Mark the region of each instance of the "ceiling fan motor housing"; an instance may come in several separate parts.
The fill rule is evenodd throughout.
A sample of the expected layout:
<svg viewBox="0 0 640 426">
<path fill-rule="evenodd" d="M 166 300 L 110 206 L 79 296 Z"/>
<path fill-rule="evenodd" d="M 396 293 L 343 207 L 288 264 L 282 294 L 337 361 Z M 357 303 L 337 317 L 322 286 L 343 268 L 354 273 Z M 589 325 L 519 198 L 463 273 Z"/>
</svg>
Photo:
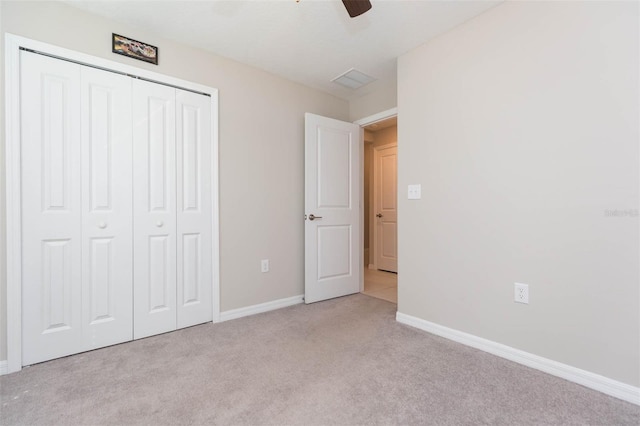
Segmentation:
<svg viewBox="0 0 640 426">
<path fill-rule="evenodd" d="M 370 10 L 372 6 L 369 0 L 342 0 L 345 7 L 350 17 L 353 18 L 358 16 Z"/>
</svg>

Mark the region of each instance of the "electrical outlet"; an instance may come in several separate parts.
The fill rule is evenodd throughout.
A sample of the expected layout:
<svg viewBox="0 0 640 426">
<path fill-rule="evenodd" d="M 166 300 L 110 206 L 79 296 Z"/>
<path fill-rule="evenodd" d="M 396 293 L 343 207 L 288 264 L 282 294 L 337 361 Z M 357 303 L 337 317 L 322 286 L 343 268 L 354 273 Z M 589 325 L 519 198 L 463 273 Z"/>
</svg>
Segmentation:
<svg viewBox="0 0 640 426">
<path fill-rule="evenodd" d="M 514 301 L 518 303 L 529 304 L 529 288 L 528 284 L 516 283 L 514 285 Z"/>
<path fill-rule="evenodd" d="M 261 271 L 262 273 L 269 272 L 269 261 L 268 259 L 264 259 L 262 260 L 261 261 Z"/>
<path fill-rule="evenodd" d="M 408 185 L 408 199 L 411 200 L 416 200 L 421 199 L 421 184 L 414 184 L 412 185 Z"/>
</svg>

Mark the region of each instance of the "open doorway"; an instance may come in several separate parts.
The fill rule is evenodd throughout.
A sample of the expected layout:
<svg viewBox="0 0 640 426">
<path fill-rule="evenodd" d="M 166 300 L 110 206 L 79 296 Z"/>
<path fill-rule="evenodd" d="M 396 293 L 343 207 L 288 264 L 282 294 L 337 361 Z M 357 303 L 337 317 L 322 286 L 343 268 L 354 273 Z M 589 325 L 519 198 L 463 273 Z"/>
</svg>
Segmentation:
<svg viewBox="0 0 640 426">
<path fill-rule="evenodd" d="M 364 129 L 363 166 L 363 244 L 364 276 L 363 293 L 375 297 L 397 303 L 397 144 L 397 115 L 394 113 L 367 123 L 364 119 L 360 123 Z"/>
</svg>

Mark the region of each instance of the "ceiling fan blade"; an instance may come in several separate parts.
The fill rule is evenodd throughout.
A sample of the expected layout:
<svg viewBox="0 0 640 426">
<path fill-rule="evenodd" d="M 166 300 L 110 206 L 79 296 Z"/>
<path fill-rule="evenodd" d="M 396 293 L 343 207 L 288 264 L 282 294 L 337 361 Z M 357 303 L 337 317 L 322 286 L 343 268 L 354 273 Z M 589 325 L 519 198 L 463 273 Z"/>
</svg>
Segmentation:
<svg viewBox="0 0 640 426">
<path fill-rule="evenodd" d="M 370 10 L 372 6 L 369 0 L 342 0 L 344 5 L 347 10 L 350 17 L 353 18 L 358 16 Z"/>
</svg>

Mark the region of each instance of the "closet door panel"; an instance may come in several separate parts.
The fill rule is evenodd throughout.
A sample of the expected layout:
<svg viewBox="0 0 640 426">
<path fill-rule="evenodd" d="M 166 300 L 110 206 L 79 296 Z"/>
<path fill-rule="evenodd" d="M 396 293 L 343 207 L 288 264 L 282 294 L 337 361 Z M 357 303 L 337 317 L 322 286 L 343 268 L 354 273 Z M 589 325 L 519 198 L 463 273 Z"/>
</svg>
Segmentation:
<svg viewBox="0 0 640 426">
<path fill-rule="evenodd" d="M 212 228 L 211 169 L 211 101 L 209 97 L 182 90 L 176 90 L 177 124 L 177 233 L 178 237 L 177 276 L 177 327 L 181 328 L 212 320 L 212 279 L 211 258 L 212 254 L 211 235 Z"/>
<path fill-rule="evenodd" d="M 81 221 L 80 154 L 80 128 L 76 125 L 80 110 L 80 66 L 28 52 L 21 51 L 21 115 L 22 253 L 23 259 L 22 280 L 23 315 L 22 319 L 23 349 L 23 366 L 82 351 L 81 258 L 81 230 L 78 225 Z"/>
<path fill-rule="evenodd" d="M 85 348 L 90 349 L 132 340 L 133 308 L 132 191 L 132 136 L 131 113 L 131 79 L 125 76 L 82 66 L 81 73 L 82 107 L 81 119 L 82 143 L 82 224 L 83 328 Z"/>
<path fill-rule="evenodd" d="M 133 134 L 134 242 L 134 339 L 174 330 L 176 325 L 176 165 L 175 110 L 175 89 L 139 80 L 133 80 Z"/>
</svg>

